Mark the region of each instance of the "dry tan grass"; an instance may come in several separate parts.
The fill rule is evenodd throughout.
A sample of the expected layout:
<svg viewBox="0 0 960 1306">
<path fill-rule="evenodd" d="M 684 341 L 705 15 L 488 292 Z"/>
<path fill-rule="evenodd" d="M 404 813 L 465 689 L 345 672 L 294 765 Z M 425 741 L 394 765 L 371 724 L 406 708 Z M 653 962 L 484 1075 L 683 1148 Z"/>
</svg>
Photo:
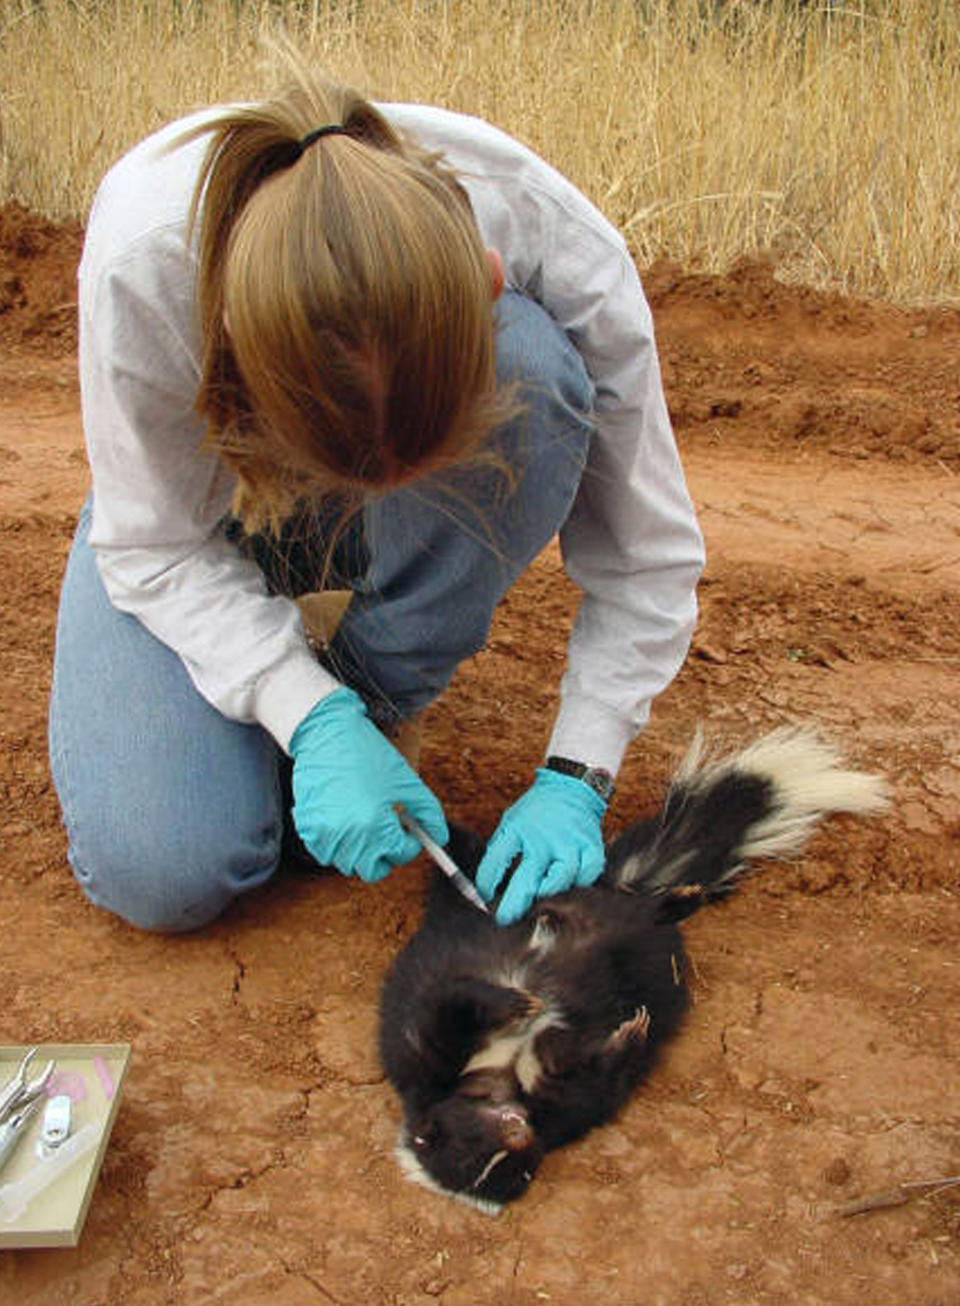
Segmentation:
<svg viewBox="0 0 960 1306">
<path fill-rule="evenodd" d="M 662 254 L 689 266 L 721 269 L 745 252 L 772 251 L 784 276 L 905 302 L 953 300 L 960 282 L 960 28 L 955 0 L 845 0 L 843 5 L 786 0 L 274 0 L 0 0 L 0 198 L 15 198 L 52 216 L 83 215 L 104 167 L 140 135 L 197 104 L 264 93 L 276 80 L 260 39 L 279 23 L 333 73 L 380 98 L 419 99 L 482 115 L 524 139 L 575 181 L 627 233 L 641 266 Z"/>
</svg>

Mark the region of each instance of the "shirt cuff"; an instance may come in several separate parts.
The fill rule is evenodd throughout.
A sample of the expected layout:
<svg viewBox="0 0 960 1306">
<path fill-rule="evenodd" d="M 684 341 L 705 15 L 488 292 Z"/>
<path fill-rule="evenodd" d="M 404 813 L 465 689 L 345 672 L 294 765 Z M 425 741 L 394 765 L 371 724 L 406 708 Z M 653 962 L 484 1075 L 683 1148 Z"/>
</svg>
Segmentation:
<svg viewBox="0 0 960 1306">
<path fill-rule="evenodd" d="M 650 705 L 645 704 L 639 707 L 630 718 L 626 718 L 614 709 L 594 699 L 575 699 L 562 701 L 546 754 L 564 757 L 607 770 L 616 776 L 627 748 L 649 717 Z"/>
<path fill-rule="evenodd" d="M 300 723 L 319 701 L 344 686 L 322 667 L 308 647 L 296 650 L 262 676 L 254 694 L 254 715 L 288 754 L 291 737 Z"/>
</svg>

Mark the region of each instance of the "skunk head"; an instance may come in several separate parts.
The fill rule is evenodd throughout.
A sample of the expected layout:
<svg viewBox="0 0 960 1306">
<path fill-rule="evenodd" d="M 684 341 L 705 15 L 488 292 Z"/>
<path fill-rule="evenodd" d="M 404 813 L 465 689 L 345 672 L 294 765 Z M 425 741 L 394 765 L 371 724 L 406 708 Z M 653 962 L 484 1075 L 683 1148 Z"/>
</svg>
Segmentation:
<svg viewBox="0 0 960 1306">
<path fill-rule="evenodd" d="M 544 1154 L 524 1106 L 515 1100 L 497 1101 L 469 1081 L 475 1077 L 467 1076 L 456 1092 L 430 1106 L 414 1119 L 408 1119 L 397 1156 L 409 1177 L 426 1186 L 459 1197 L 491 1212 L 525 1194 Z"/>
</svg>

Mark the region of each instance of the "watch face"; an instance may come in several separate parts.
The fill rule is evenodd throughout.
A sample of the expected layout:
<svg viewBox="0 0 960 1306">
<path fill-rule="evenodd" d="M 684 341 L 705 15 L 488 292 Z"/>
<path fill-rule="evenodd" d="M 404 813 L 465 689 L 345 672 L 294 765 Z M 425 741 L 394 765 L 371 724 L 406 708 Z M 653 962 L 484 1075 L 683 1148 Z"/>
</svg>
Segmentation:
<svg viewBox="0 0 960 1306">
<path fill-rule="evenodd" d="M 615 790 L 614 779 L 610 772 L 602 768 L 589 766 L 566 758 L 550 757 L 546 763 L 548 768 L 579 779 L 585 783 L 605 801 L 609 801 Z"/>
<path fill-rule="evenodd" d="M 582 778 L 604 801 L 609 801 L 614 791 L 614 783 L 612 775 L 607 771 L 600 768 L 586 768 Z"/>
</svg>

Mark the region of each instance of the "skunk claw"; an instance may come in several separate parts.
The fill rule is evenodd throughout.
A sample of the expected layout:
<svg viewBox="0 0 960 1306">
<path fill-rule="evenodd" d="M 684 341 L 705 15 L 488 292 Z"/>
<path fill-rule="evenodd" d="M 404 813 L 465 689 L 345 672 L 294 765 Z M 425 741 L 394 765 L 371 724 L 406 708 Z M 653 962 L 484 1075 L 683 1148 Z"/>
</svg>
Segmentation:
<svg viewBox="0 0 960 1306">
<path fill-rule="evenodd" d="M 651 1023 L 651 1019 L 647 1008 L 643 1006 L 637 1010 L 634 1016 L 622 1022 L 608 1037 L 605 1044 L 605 1051 L 614 1052 L 624 1050 L 630 1041 L 645 1042 L 648 1036 Z"/>
</svg>

